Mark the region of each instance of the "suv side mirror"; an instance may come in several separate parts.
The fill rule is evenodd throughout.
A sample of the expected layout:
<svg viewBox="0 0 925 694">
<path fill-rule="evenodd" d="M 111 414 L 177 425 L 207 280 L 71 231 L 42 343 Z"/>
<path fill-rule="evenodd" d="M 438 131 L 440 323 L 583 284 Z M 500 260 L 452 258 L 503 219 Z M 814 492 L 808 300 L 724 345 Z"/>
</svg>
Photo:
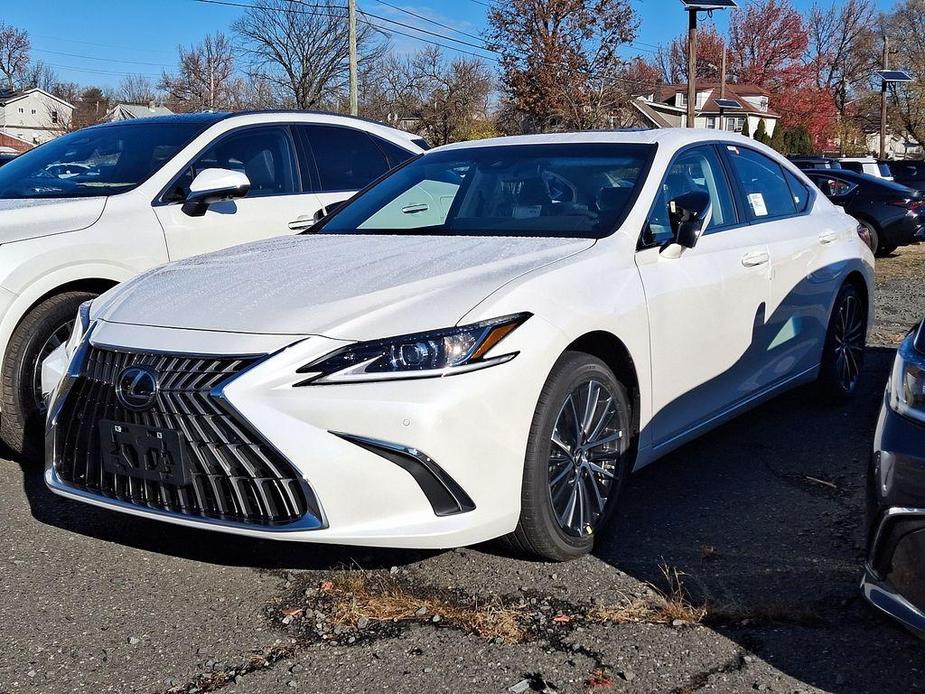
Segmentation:
<svg viewBox="0 0 925 694">
<path fill-rule="evenodd" d="M 204 215 L 210 204 L 246 196 L 250 189 L 250 182 L 246 175 L 241 172 L 217 168 L 210 168 L 200 172 L 191 183 L 189 192 L 184 200 L 182 209 L 185 214 L 196 217 Z"/>
<path fill-rule="evenodd" d="M 712 217 L 712 203 L 708 193 L 699 191 L 692 191 L 683 194 L 669 201 L 668 205 L 669 213 L 669 220 L 674 237 L 673 241 L 665 249 L 670 257 L 678 257 L 684 248 L 693 248 L 708 225 Z"/>
</svg>

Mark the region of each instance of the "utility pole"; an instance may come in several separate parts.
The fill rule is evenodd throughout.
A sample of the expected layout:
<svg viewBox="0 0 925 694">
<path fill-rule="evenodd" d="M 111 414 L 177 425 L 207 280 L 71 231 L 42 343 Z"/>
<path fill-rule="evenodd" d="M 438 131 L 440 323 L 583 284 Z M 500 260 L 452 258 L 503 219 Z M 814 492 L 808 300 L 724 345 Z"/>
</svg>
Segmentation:
<svg viewBox="0 0 925 694">
<path fill-rule="evenodd" d="M 725 43 L 723 40 L 722 47 L 721 72 L 720 83 L 720 98 L 725 98 L 726 82 L 726 65 L 727 55 Z"/>
<path fill-rule="evenodd" d="M 358 115 L 358 69 L 357 46 L 357 31 L 356 0 L 348 0 L 348 19 L 349 27 L 348 32 L 349 54 L 349 82 L 350 114 L 354 116 Z"/>
<path fill-rule="evenodd" d="M 688 78 L 687 101 L 687 128 L 695 128 L 695 119 L 697 59 L 696 57 L 697 47 L 697 9 L 688 9 L 689 18 L 688 27 Z"/>
<path fill-rule="evenodd" d="M 887 80 L 882 78 L 880 112 L 880 133 L 879 158 L 882 160 L 886 158 L 886 139 L 887 117 Z M 882 67 L 884 71 L 888 70 L 889 54 L 889 41 L 888 36 L 884 35 L 883 42 Z"/>
</svg>

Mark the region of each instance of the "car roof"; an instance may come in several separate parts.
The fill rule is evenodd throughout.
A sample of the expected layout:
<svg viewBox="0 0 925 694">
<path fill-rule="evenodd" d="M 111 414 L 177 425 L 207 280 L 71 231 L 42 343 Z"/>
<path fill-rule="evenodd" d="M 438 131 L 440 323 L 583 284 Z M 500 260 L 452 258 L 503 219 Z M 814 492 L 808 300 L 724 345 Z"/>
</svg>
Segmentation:
<svg viewBox="0 0 925 694">
<path fill-rule="evenodd" d="M 841 178 L 855 182 L 878 186 L 898 192 L 902 190 L 912 190 L 901 184 L 880 177 L 853 171 L 846 169 L 834 169 L 826 170 L 818 169 L 816 170 L 804 170 L 803 173 L 810 177 L 830 177 Z"/>
<path fill-rule="evenodd" d="M 707 142 L 727 142 L 731 144 L 763 148 L 756 140 L 736 134 L 715 129 L 691 128 L 665 128 L 661 129 L 591 131 L 513 136 L 461 142 L 436 147 L 428 153 L 480 147 L 495 147 L 546 144 L 616 143 L 637 144 L 662 144 L 672 148 L 678 148 L 686 145 Z"/>
<path fill-rule="evenodd" d="M 200 124 L 207 127 L 223 121 L 236 120 L 259 122 L 268 122 L 275 116 L 282 120 L 289 116 L 304 118 L 309 122 L 347 125 L 352 124 L 360 125 L 362 129 L 372 131 L 387 131 L 391 137 L 412 141 L 424 140 L 418 135 L 394 128 L 386 124 L 370 119 L 342 114 L 317 111 L 290 109 L 278 110 L 255 110 L 232 112 L 204 112 L 181 114 L 171 114 L 148 116 L 141 118 L 113 121 L 92 126 L 96 128 L 153 124 L 179 124 L 183 123 Z"/>
</svg>

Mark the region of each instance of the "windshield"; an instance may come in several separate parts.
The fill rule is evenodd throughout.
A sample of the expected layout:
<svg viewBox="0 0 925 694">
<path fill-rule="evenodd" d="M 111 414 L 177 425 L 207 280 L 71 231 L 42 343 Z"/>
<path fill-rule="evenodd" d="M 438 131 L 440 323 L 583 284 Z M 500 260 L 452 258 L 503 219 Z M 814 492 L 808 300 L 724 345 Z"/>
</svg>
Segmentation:
<svg viewBox="0 0 925 694">
<path fill-rule="evenodd" d="M 204 123 L 138 123 L 90 128 L 65 135 L 27 152 L 0 168 L 0 199 L 89 197 L 114 195 L 133 189 L 147 179 L 208 126 Z"/>
<path fill-rule="evenodd" d="M 629 211 L 647 171 L 656 147 L 650 145 L 584 144 L 526 145 L 464 148 L 425 155 L 399 169 L 345 207 L 320 228 L 321 233 L 408 234 L 601 238 L 613 232 Z"/>
</svg>

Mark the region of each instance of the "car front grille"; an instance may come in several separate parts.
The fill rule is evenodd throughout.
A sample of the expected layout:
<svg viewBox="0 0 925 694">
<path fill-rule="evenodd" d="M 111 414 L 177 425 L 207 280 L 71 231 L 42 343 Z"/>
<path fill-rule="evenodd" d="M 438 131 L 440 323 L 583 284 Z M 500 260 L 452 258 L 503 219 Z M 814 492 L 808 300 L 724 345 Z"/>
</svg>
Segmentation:
<svg viewBox="0 0 925 694">
<path fill-rule="evenodd" d="M 55 425 L 55 471 L 65 484 L 89 493 L 164 512 L 251 525 L 269 526 L 293 523 L 308 513 L 320 518 L 314 495 L 293 467 L 249 425 L 212 395 L 212 390 L 253 364 L 256 358 L 200 357 L 126 352 L 89 347 L 80 373 L 68 393 Z M 99 423 L 106 420 L 180 432 L 187 483 L 183 486 L 104 470 L 101 460 L 101 436 Z M 116 397 L 116 381 L 125 368 L 140 365 L 154 369 L 159 377 L 159 389 L 151 409 L 139 412 L 124 407 Z"/>
</svg>

